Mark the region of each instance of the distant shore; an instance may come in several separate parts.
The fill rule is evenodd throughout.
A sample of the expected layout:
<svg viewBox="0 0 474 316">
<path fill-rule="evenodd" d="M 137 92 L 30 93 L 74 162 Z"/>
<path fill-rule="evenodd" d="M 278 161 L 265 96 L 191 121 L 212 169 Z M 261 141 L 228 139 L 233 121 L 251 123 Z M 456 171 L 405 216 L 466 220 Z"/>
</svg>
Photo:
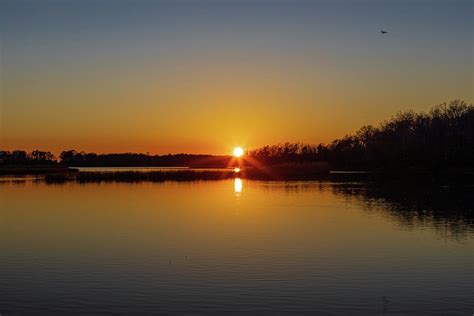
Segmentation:
<svg viewBox="0 0 474 316">
<path fill-rule="evenodd" d="M 0 175 L 9 175 L 7 176 L 16 175 L 38 175 L 59 174 L 71 174 L 79 172 L 79 170 L 75 168 L 71 168 L 66 166 L 60 165 L 9 165 L 5 166 L 0 166 Z"/>
<path fill-rule="evenodd" d="M 0 166 L 0 176 L 24 176 L 28 175 L 37 176 L 39 180 L 43 180 L 50 183 L 59 183 L 73 181 L 84 183 L 105 182 L 149 182 L 184 181 L 221 180 L 239 178 L 253 180 L 280 181 L 290 181 L 313 180 L 342 182 L 347 181 L 404 181 L 408 180 L 420 183 L 453 183 L 472 184 L 474 180 L 474 170 L 466 169 L 454 169 L 442 170 L 437 175 L 423 170 L 378 170 L 372 171 L 352 170 L 346 171 L 330 170 L 328 165 L 324 163 L 312 163 L 308 164 L 283 164 L 258 168 L 247 168 L 239 169 L 229 168 L 225 169 L 221 168 L 210 169 L 206 168 L 172 168 L 160 170 L 142 170 L 138 171 L 132 170 L 118 171 L 112 167 L 111 170 L 85 171 L 60 165 L 54 166 Z"/>
</svg>

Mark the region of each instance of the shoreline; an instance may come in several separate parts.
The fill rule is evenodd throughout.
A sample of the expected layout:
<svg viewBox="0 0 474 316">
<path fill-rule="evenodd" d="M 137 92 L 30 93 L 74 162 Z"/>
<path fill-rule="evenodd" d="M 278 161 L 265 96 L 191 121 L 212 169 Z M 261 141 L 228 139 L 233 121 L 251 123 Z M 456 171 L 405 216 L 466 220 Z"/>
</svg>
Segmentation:
<svg viewBox="0 0 474 316">
<path fill-rule="evenodd" d="M 275 181 L 312 181 L 355 182 L 374 182 L 381 183 L 386 182 L 393 183 L 410 181 L 411 183 L 448 185 L 453 184 L 474 184 L 474 170 L 468 169 L 452 169 L 442 170 L 436 174 L 420 170 L 383 170 L 371 171 L 357 170 L 345 171 L 303 166 L 278 166 L 266 167 L 258 169 L 254 168 L 242 169 L 237 172 L 233 169 L 225 169 L 219 168 L 215 170 L 206 168 L 200 169 L 171 169 L 167 170 L 135 171 L 131 170 L 123 171 L 80 171 L 79 169 L 62 166 L 11 166 L 7 167 L 0 167 L 0 177 L 11 179 L 19 175 L 18 181 L 25 176 L 36 176 L 35 180 L 44 181 L 51 183 L 77 182 L 82 183 L 115 182 L 154 182 L 175 181 L 179 182 L 190 181 L 212 181 L 238 178 L 252 180 Z"/>
<path fill-rule="evenodd" d="M 10 165 L 6 166 L 0 166 L 0 176 L 4 176 L 27 175 L 37 175 L 58 174 L 70 174 L 79 172 L 79 169 L 60 165 L 30 165 L 32 166 L 24 165 Z"/>
</svg>

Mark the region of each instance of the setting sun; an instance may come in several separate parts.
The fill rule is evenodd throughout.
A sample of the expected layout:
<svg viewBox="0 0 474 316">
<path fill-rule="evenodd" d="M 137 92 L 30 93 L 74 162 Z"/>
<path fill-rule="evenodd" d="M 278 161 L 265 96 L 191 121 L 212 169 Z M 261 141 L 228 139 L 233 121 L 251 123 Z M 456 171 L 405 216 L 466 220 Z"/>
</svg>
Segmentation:
<svg viewBox="0 0 474 316">
<path fill-rule="evenodd" d="M 233 152 L 233 156 L 238 158 L 242 156 L 244 154 L 244 150 L 240 147 L 235 147 L 237 148 L 234 148 Z"/>
</svg>

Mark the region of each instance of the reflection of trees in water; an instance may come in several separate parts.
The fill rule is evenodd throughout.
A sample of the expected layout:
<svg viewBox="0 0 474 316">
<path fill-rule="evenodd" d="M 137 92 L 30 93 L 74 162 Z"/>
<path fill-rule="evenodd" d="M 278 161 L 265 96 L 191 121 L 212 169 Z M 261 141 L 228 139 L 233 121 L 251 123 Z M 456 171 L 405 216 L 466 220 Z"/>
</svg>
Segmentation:
<svg viewBox="0 0 474 316">
<path fill-rule="evenodd" d="M 293 193 L 298 193 L 302 192 L 315 191 L 321 192 L 327 189 L 328 183 L 321 181 L 258 181 L 261 187 L 265 191 L 280 191 L 284 190 L 285 192 L 290 194 Z"/>
<path fill-rule="evenodd" d="M 387 215 L 401 224 L 404 229 L 414 229 L 426 227 L 431 229 L 444 238 L 451 238 L 460 240 L 474 234 L 474 187 L 435 187 L 427 185 L 420 185 L 416 186 L 407 182 L 383 183 L 343 182 L 309 181 L 291 181 L 285 182 L 276 181 L 272 182 L 260 182 L 262 189 L 270 191 L 279 191 L 283 190 L 288 194 L 308 192 L 321 192 L 329 191 L 338 196 L 342 196 L 352 203 L 362 203 L 364 211 L 371 212 L 376 212 Z"/>
<path fill-rule="evenodd" d="M 409 229 L 428 227 L 432 228 L 443 237 L 459 239 L 465 238 L 474 233 L 474 187 L 419 187 L 404 183 L 394 183 L 388 184 L 372 183 L 370 184 L 335 184 L 331 186 L 332 192 L 363 202 L 368 211 L 384 211 L 392 218 L 400 222 L 404 228 Z"/>
</svg>

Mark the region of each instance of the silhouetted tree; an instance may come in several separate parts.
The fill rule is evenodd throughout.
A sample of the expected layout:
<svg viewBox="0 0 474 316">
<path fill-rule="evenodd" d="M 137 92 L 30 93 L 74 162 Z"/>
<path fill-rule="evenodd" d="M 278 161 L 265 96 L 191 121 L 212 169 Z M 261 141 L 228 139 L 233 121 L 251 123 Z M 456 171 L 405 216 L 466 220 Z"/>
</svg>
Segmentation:
<svg viewBox="0 0 474 316">
<path fill-rule="evenodd" d="M 474 106 L 463 101 L 455 100 L 448 104 L 444 103 L 433 107 L 428 114 L 411 111 L 400 112 L 389 120 L 381 123 L 378 127 L 364 126 L 353 135 L 348 135 L 340 139 L 335 140 L 328 145 L 316 145 L 288 144 L 268 146 L 248 152 L 251 157 L 265 164 L 301 161 L 328 161 L 334 168 L 351 169 L 383 169 L 420 168 L 436 170 L 448 167 L 474 168 Z"/>
<path fill-rule="evenodd" d="M 32 152 L 31 151 L 30 158 L 33 163 L 42 164 L 46 164 L 54 162 L 56 159 L 52 153 L 43 151 L 36 150 Z"/>
<path fill-rule="evenodd" d="M 0 150 L 0 165 L 24 165 L 47 164 L 53 164 L 57 163 L 56 159 L 52 153 L 43 151 L 36 150 L 30 153 L 22 150 L 15 150 L 11 152 L 9 151 L 4 151 Z"/>
</svg>

